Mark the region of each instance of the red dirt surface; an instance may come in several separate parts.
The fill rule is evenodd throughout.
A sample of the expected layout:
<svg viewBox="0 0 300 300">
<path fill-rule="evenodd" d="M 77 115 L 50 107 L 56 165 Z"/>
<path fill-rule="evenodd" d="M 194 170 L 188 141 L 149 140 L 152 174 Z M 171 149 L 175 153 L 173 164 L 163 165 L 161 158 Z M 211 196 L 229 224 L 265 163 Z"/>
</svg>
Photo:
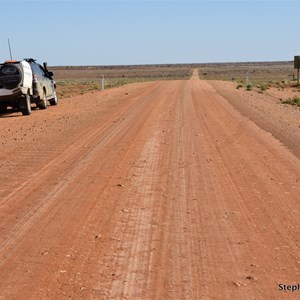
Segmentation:
<svg viewBox="0 0 300 300">
<path fill-rule="evenodd" d="M 162 81 L 134 84 L 102 92 L 96 92 L 62 100 L 57 107 L 51 107 L 45 111 L 34 111 L 30 117 L 24 117 L 19 114 L 6 115 L 1 117 L 0 172 L 0 299 L 265 299 L 297 299 L 300 292 L 280 291 L 278 284 L 299 284 L 300 264 L 299 246 L 300 240 L 300 161 L 289 149 L 238 111 L 207 82 L 199 80 L 196 71 L 190 81 Z"/>
<path fill-rule="evenodd" d="M 272 134 L 276 138 L 280 140 L 284 144 L 300 159 L 300 108 L 295 107 L 287 104 L 283 104 L 282 101 L 289 98 L 300 97 L 300 92 L 294 88 L 286 88 L 283 90 L 275 88 L 271 88 L 261 94 L 257 93 L 257 91 L 247 91 L 243 89 L 236 90 L 236 83 L 221 81 L 210 81 L 210 82 L 219 94 L 223 95 L 237 110 L 255 122 L 258 126 Z"/>
</svg>

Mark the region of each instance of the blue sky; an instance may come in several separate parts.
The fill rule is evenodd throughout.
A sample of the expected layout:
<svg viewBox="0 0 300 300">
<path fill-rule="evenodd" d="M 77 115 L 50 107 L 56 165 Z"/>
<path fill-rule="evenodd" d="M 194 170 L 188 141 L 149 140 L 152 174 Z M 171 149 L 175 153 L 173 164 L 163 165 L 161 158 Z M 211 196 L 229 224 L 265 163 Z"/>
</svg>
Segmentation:
<svg viewBox="0 0 300 300">
<path fill-rule="evenodd" d="M 70 0 L 66 1 L 54 0 L 50 1 L 44 0 L 28 1 L 0 0 L 0 23 L 1 27 L 0 44 L 0 61 L 10 58 L 6 39 L 9 37 L 14 58 L 34 57 L 41 61 L 48 61 L 49 65 L 113 65 L 136 64 L 191 63 L 293 60 L 293 55 L 300 55 L 300 1 L 205 1 L 201 0 L 187 1 L 158 0 L 136 1 Z"/>
</svg>

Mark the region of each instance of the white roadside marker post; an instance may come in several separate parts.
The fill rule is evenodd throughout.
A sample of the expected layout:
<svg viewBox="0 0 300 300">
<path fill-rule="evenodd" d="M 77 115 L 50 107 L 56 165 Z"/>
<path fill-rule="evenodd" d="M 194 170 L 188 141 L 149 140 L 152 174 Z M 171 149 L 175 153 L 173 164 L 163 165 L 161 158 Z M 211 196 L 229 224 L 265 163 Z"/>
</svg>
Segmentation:
<svg viewBox="0 0 300 300">
<path fill-rule="evenodd" d="M 250 84 L 250 81 L 248 72 L 246 72 L 246 86 L 247 88 Z"/>
<path fill-rule="evenodd" d="M 103 92 L 104 90 L 104 75 L 102 75 L 101 85 L 102 89 Z"/>
</svg>

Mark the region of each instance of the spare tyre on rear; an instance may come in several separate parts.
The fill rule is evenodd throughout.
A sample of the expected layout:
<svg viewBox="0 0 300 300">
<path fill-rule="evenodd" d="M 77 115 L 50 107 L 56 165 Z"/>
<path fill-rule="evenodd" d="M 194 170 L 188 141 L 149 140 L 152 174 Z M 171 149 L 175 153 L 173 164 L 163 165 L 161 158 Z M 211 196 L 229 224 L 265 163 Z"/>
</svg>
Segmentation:
<svg viewBox="0 0 300 300">
<path fill-rule="evenodd" d="M 21 82 L 22 80 L 22 72 L 18 65 L 10 64 L 6 64 L 1 67 L 0 68 L 0 86 L 1 88 L 12 89 L 16 88 Z"/>
</svg>

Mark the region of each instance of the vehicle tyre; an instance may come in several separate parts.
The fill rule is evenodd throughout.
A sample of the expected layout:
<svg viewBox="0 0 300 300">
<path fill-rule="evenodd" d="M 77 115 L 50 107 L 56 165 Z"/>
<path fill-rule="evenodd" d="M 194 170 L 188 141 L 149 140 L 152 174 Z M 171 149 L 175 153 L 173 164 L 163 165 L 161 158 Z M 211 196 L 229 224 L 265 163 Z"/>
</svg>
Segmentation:
<svg viewBox="0 0 300 300">
<path fill-rule="evenodd" d="M 22 113 L 22 115 L 30 115 L 32 111 L 31 109 L 31 105 L 30 96 L 27 94 L 22 100 L 23 103 L 21 111 Z"/>
<path fill-rule="evenodd" d="M 43 99 L 41 100 L 40 101 L 38 104 L 39 109 L 47 109 L 47 105 L 48 107 L 47 102 L 46 93 L 44 89 L 43 94 Z"/>
<path fill-rule="evenodd" d="M 49 100 L 51 106 L 52 105 L 57 105 L 58 103 L 58 98 L 55 90 L 55 94 L 54 98 L 53 98 Z"/>
</svg>

